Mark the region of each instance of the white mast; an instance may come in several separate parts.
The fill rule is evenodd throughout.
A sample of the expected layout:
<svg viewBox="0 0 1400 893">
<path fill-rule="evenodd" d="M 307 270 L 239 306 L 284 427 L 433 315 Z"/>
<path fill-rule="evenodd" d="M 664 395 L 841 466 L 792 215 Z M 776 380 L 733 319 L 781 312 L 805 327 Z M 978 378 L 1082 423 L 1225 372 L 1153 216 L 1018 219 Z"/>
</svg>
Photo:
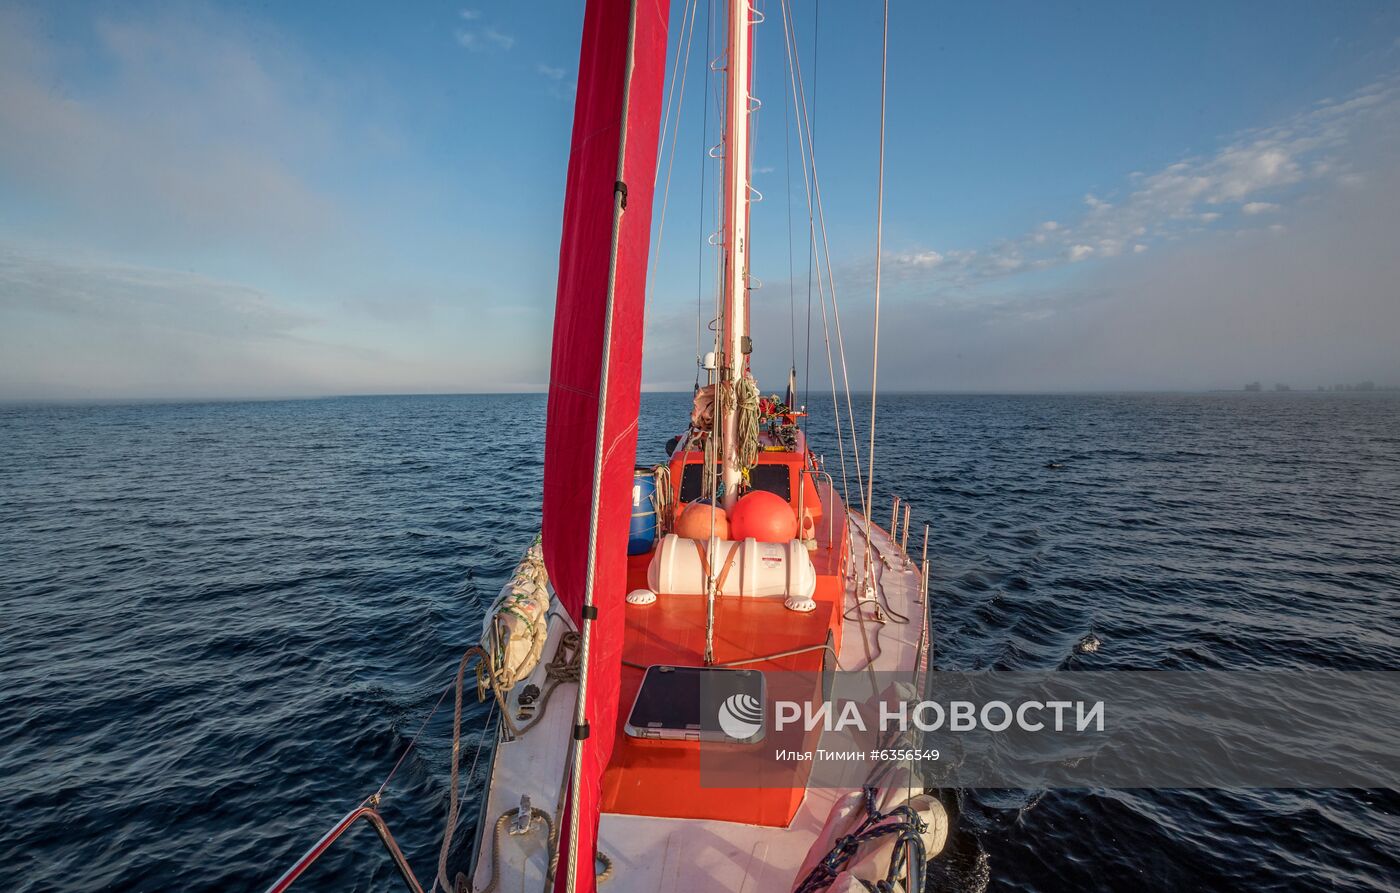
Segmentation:
<svg viewBox="0 0 1400 893">
<path fill-rule="evenodd" d="M 723 309 L 720 338 L 721 376 L 729 385 L 729 398 L 724 401 L 721 456 L 724 508 L 731 508 L 738 495 L 741 467 L 737 453 L 737 427 L 738 417 L 734 386 L 744 376 L 750 342 L 748 334 L 748 236 L 750 179 L 749 163 L 750 65 L 751 8 L 748 0 L 730 0 L 728 5 L 727 104 L 723 151 L 725 198 L 723 229 L 724 270 L 722 287 Z"/>
</svg>

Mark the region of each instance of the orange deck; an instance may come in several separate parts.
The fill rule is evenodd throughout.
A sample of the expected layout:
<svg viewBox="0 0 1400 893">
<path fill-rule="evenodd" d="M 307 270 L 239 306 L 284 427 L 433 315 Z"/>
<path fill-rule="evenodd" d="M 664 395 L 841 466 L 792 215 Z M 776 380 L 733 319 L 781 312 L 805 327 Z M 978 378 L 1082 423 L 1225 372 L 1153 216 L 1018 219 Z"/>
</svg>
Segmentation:
<svg viewBox="0 0 1400 893">
<path fill-rule="evenodd" d="M 623 665 L 615 749 L 603 780 L 602 811 L 610 813 L 718 820 L 779 827 L 789 825 L 805 792 L 805 772 L 794 787 L 710 788 L 701 786 L 699 742 L 629 738 L 623 729 L 645 671 Z M 780 598 L 719 597 L 715 607 L 714 661 L 722 663 L 818 645 L 831 640 L 839 651 L 842 625 L 840 608 L 844 601 L 843 559 L 847 553 L 846 524 L 832 524 L 830 541 L 824 522 L 817 531 L 818 549 L 811 555 L 818 574 L 817 610 L 803 615 L 787 609 Z M 698 595 L 662 595 L 653 605 L 627 605 L 623 660 L 636 665 L 703 665 L 707 599 Z M 786 671 L 779 684 L 800 685 L 802 678 L 819 679 L 825 652 L 816 650 L 745 666 L 762 671 Z M 649 554 L 629 558 L 629 589 L 644 587 Z M 830 492 L 826 511 L 844 518 L 844 509 L 835 494 Z M 805 698 L 812 692 L 784 692 L 776 696 Z"/>
</svg>

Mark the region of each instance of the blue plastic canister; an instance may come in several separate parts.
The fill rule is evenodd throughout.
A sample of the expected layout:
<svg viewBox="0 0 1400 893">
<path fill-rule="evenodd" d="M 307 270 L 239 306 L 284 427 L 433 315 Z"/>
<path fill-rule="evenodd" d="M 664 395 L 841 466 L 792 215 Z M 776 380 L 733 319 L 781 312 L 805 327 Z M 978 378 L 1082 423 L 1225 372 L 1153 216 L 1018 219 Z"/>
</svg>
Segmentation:
<svg viewBox="0 0 1400 893">
<path fill-rule="evenodd" d="M 634 471 L 631 520 L 628 544 L 628 555 L 646 554 L 652 550 L 657 538 L 657 514 L 653 498 L 656 491 L 656 482 L 653 470 L 648 467 L 637 467 Z"/>
</svg>

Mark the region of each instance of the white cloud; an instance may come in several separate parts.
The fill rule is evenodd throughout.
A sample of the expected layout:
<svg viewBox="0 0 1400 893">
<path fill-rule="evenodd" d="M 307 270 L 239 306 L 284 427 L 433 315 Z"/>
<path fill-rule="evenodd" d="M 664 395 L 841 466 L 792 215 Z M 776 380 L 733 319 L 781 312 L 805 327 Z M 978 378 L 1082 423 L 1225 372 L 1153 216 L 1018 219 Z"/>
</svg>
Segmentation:
<svg viewBox="0 0 1400 893">
<path fill-rule="evenodd" d="M 1218 157 L 1213 175 L 1216 182 L 1208 201 L 1214 204 L 1239 199 L 1263 189 L 1292 184 L 1301 179 L 1302 173 L 1294 155 L 1301 147 L 1284 142 L 1278 142 L 1268 137 L 1251 145 L 1227 150 Z"/>
<path fill-rule="evenodd" d="M 1236 389 L 1253 380 L 1290 382 L 1296 389 L 1361 379 L 1400 385 L 1400 354 L 1394 350 L 1394 333 L 1400 330 L 1400 301 L 1395 300 L 1394 282 L 1400 281 L 1400 253 L 1392 249 L 1400 223 L 1400 131 L 1376 146 L 1375 165 L 1365 168 L 1373 187 L 1360 194 L 1326 189 L 1290 208 L 1290 225 L 1280 233 L 1256 230 L 1236 236 L 1183 240 L 1163 250 L 1143 242 L 1128 263 L 1080 263 L 1073 278 L 1013 289 L 1002 281 L 987 289 L 942 287 L 953 261 L 928 279 L 932 286 L 887 302 L 882 322 L 880 378 L 910 389 L 1005 391 L 1011 390 Z M 847 361 L 852 370 L 869 370 L 869 341 L 847 336 Z M 786 370 L 786 353 L 758 372 L 762 380 L 780 381 Z M 765 325 L 786 327 L 787 307 L 769 301 Z M 682 342 L 677 351 L 694 350 Z"/>
<path fill-rule="evenodd" d="M 483 28 L 460 28 L 455 31 L 455 39 L 460 46 L 472 52 L 493 48 L 507 52 L 514 47 L 516 40 L 514 36 L 501 30 L 493 25 L 488 25 Z M 480 11 L 473 9 L 463 9 L 460 14 L 462 19 L 474 22 L 480 18 Z"/>
<path fill-rule="evenodd" d="M 512 48 L 516 42 L 514 36 L 500 31 L 493 27 L 488 27 L 484 33 L 486 39 L 503 49 L 508 50 Z"/>
<path fill-rule="evenodd" d="M 925 250 L 885 256 L 887 262 L 896 267 L 923 269 L 932 269 L 942 264 L 946 257 L 937 251 Z"/>
<path fill-rule="evenodd" d="M 947 261 L 930 274 L 931 280 L 946 286 L 967 287 L 1014 273 L 1121 254 L 1128 244 L 1139 254 L 1153 241 L 1179 239 L 1198 230 L 1218 227 L 1224 219 L 1223 207 L 1238 205 L 1243 214 L 1256 215 L 1279 210 L 1314 188 L 1362 183 L 1364 175 L 1344 159 L 1357 140 L 1377 134 L 1400 133 L 1400 77 L 1366 86 L 1350 97 L 1320 103 L 1273 126 L 1237 134 L 1214 153 L 1177 160 L 1156 171 L 1129 175 L 1123 197 L 1111 203 L 1094 193 L 1083 194 L 1084 213 L 1076 221 L 1045 220 L 1020 237 L 997 242 L 979 254 L 947 252 Z"/>
<path fill-rule="evenodd" d="M 576 82 L 569 76 L 569 70 L 563 67 L 553 66 L 543 63 L 537 63 L 536 72 L 548 82 L 547 92 L 556 99 L 564 100 L 571 99 L 576 89 Z"/>
</svg>

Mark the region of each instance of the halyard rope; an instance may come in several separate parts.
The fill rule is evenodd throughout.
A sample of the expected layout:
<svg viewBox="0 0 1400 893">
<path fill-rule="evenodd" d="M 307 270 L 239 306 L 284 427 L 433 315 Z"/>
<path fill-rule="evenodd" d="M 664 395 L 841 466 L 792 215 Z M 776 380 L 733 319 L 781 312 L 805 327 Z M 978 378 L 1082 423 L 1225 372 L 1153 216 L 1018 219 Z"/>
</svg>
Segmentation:
<svg viewBox="0 0 1400 893">
<path fill-rule="evenodd" d="M 562 634 L 553 658 L 545 667 L 546 686 L 534 715 L 527 723 L 517 727 L 512 720 L 507 699 L 508 691 L 496 686 L 483 684 L 480 672 L 485 660 L 478 662 L 478 699 L 484 701 L 487 688 L 493 692 L 492 714 L 500 706 L 502 721 L 513 736 L 518 737 L 533 728 L 545 715 L 550 698 L 560 684 L 579 681 L 581 654 L 579 632 L 569 630 Z M 488 657 L 486 651 L 478 646 L 468 650 L 461 659 L 453 686 L 455 690 L 450 772 L 449 811 L 439 856 L 437 883 L 445 890 L 455 889 L 448 883 L 446 865 L 457 826 L 459 803 L 459 770 L 461 735 L 461 712 L 466 668 L 473 656 L 480 659 Z M 468 778 L 474 777 L 477 762 L 486 739 L 484 730 Z M 551 824 L 551 851 L 554 838 L 552 819 Z M 487 730 L 491 726 L 488 715 Z"/>
<path fill-rule="evenodd" d="M 459 806 L 459 777 L 460 735 L 463 694 L 463 683 L 468 663 L 473 657 L 482 658 L 487 656 L 485 650 L 478 645 L 466 651 L 461 658 L 455 678 L 454 716 L 450 763 L 449 808 L 445 831 L 439 854 L 437 877 L 435 883 L 445 891 L 454 890 L 454 885 L 448 880 L 446 867 L 457 822 Z"/>
</svg>

